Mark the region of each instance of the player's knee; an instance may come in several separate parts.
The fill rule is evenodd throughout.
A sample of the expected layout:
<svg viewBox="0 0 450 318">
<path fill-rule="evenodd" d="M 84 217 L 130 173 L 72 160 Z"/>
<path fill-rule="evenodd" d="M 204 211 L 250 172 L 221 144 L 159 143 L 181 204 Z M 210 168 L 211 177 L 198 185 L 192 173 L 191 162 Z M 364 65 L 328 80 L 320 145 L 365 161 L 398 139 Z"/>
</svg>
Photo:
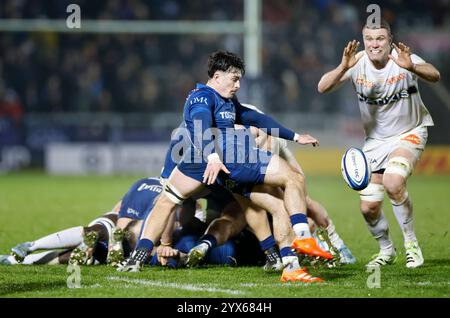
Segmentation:
<svg viewBox="0 0 450 318">
<path fill-rule="evenodd" d="M 383 181 L 384 186 L 388 195 L 390 199 L 397 202 L 403 198 L 406 188 L 405 178 L 402 177 L 398 175 L 390 174 L 392 175 L 385 175 Z"/>
</svg>

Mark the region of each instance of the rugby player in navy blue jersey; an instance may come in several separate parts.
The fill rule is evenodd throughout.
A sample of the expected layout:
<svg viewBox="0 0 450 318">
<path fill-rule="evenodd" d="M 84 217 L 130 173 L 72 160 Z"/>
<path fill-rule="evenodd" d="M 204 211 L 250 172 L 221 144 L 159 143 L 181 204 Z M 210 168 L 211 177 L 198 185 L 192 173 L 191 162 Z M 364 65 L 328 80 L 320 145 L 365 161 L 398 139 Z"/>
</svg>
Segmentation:
<svg viewBox="0 0 450 318">
<path fill-rule="evenodd" d="M 119 271 L 138 271 L 150 255 L 154 245 L 160 238 L 170 216 L 184 200 L 203 190 L 205 186 L 214 184 L 219 174 L 227 174 L 228 180 L 244 185 L 255 191 L 264 191 L 263 186 L 280 187 L 284 190 L 283 204 L 290 217 L 296 237 L 291 246 L 299 253 L 327 259 L 333 259 L 331 254 L 322 250 L 311 236 L 306 215 L 306 195 L 303 176 L 289 166 L 287 162 L 278 156 L 253 147 L 246 147 L 236 137 L 235 124 L 251 125 L 260 128 L 267 129 L 268 134 L 276 134 L 281 138 L 305 145 L 310 144 L 317 146 L 319 141 L 308 135 L 300 135 L 282 126 L 270 117 L 242 106 L 235 96 L 240 87 L 240 80 L 245 71 L 244 62 L 236 55 L 229 52 L 218 51 L 211 55 L 208 62 L 208 80 L 206 85 L 200 84 L 189 95 L 185 103 L 183 116 L 190 144 L 181 161 L 172 172 L 164 187 L 164 191 L 156 203 L 152 213 L 145 223 L 142 235 L 137 247 L 130 258 L 119 267 Z M 236 195 L 236 199 L 243 206 L 242 196 Z M 214 134 L 215 141 L 211 142 Z"/>
<path fill-rule="evenodd" d="M 95 219 L 86 226 L 77 226 L 53 233 L 32 241 L 21 243 L 11 249 L 11 257 L 2 255 L 0 263 L 9 264 L 21 263 L 26 264 L 63 264 L 68 262 L 80 265 L 99 263 L 105 263 L 114 266 L 124 258 L 124 249 L 126 254 L 133 250 L 140 233 L 142 222 L 152 210 L 155 201 L 162 191 L 162 187 L 159 178 L 144 178 L 134 182 L 120 202 L 116 204 L 112 210 Z M 35 253 L 34 252 L 45 250 L 47 252 Z M 125 233 L 129 234 L 124 238 Z M 64 249 L 58 251 L 54 249 Z"/>
</svg>

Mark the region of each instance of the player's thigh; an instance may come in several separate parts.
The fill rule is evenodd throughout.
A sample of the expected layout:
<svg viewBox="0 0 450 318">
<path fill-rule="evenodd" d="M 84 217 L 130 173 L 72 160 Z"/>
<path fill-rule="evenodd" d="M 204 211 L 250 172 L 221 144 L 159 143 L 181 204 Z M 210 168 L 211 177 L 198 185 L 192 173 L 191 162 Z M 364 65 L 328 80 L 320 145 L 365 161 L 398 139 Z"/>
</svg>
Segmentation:
<svg viewBox="0 0 450 318">
<path fill-rule="evenodd" d="M 258 204 L 254 202 L 250 199 L 234 193 L 234 196 L 245 216 L 245 218 L 249 224 L 254 220 L 256 224 L 260 221 L 266 222 L 265 221 L 265 217 L 267 220 L 266 212 L 263 207 L 262 207 Z M 260 215 L 263 215 L 264 217 L 260 217 Z"/>
<path fill-rule="evenodd" d="M 165 185 L 170 187 L 175 188 L 178 193 L 185 198 L 191 197 L 193 195 L 204 188 L 204 185 L 200 182 L 184 174 L 176 168 L 172 172 Z M 165 191 L 167 189 L 165 186 Z"/>
<path fill-rule="evenodd" d="M 125 229 L 128 225 L 133 219 L 126 217 L 122 217 L 118 218 L 116 226 L 121 229 Z"/>
<path fill-rule="evenodd" d="M 248 199 L 240 196 L 240 199 L 236 198 L 240 203 L 241 207 L 244 212 L 246 221 L 253 232 L 259 240 L 263 240 L 272 234 L 266 211 L 260 207 L 256 205 Z M 237 194 L 236 197 L 239 197 Z"/>
<path fill-rule="evenodd" d="M 295 172 L 289 165 L 286 161 L 277 155 L 273 155 L 271 158 L 267 168 L 266 173 L 264 180 L 264 184 L 272 186 L 283 187 L 290 181 L 298 181 L 303 182 L 303 176 L 299 173 Z"/>
<path fill-rule="evenodd" d="M 401 157 L 406 159 L 406 161 L 407 159 L 413 168 L 419 159 L 421 157 L 413 152 L 412 150 L 402 147 L 398 147 L 391 152 L 388 157 L 388 160 L 397 157 Z"/>
<path fill-rule="evenodd" d="M 255 185 L 252 189 L 250 196 L 250 200 L 257 205 L 265 209 L 268 213 L 275 214 L 281 212 L 284 208 L 284 203 L 283 199 L 284 197 L 284 193 L 281 188 L 277 187 L 273 187 L 266 185 Z"/>
<path fill-rule="evenodd" d="M 387 167 L 383 176 L 383 184 L 388 192 L 396 191 L 396 189 L 403 188 L 406 186 L 406 181 L 413 169 L 418 160 L 420 155 L 409 149 L 402 147 L 400 147 L 395 149 L 389 154 L 388 159 Z"/>
</svg>

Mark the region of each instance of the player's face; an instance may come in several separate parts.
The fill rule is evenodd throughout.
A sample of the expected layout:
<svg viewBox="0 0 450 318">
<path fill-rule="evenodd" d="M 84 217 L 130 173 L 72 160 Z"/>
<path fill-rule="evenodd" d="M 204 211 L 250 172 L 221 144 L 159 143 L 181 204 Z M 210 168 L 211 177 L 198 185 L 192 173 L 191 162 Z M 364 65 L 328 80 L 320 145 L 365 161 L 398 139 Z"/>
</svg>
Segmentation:
<svg viewBox="0 0 450 318">
<path fill-rule="evenodd" d="M 217 87 L 216 89 L 222 97 L 227 98 L 232 98 L 237 92 L 240 88 L 240 80 L 242 76 L 241 71 L 234 69 L 230 69 L 232 70 L 226 72 L 220 71 L 216 72 L 217 76 L 216 79 Z"/>
<path fill-rule="evenodd" d="M 390 37 L 387 30 L 382 28 L 380 29 L 372 29 L 364 28 L 363 33 L 363 38 L 364 42 L 365 50 L 368 55 L 369 59 L 373 62 L 380 64 L 385 64 L 388 60 L 388 56 L 391 50 L 390 41 Z"/>
</svg>

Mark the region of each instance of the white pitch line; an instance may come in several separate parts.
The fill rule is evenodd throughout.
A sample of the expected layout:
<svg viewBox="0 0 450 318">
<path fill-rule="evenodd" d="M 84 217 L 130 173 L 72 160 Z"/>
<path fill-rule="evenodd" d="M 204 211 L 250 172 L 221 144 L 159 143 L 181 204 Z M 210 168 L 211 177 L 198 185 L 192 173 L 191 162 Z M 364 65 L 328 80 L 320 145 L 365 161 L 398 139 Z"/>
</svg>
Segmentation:
<svg viewBox="0 0 450 318">
<path fill-rule="evenodd" d="M 405 285 L 410 285 L 427 286 L 443 286 L 450 285 L 450 282 L 436 282 L 425 281 L 421 282 L 416 282 L 408 283 Z"/>
<path fill-rule="evenodd" d="M 92 285 L 83 286 L 81 287 L 94 288 L 100 288 L 103 286 L 97 283 Z"/>
<path fill-rule="evenodd" d="M 218 292 L 235 295 L 239 295 L 246 294 L 245 292 L 237 290 L 223 289 L 213 287 L 207 284 L 201 284 L 197 285 L 189 284 L 167 283 L 168 282 L 150 280 L 126 278 L 122 277 L 111 276 L 106 278 L 111 281 L 117 281 L 122 282 L 142 285 L 149 286 L 155 286 L 159 287 L 179 289 L 191 291 L 195 291 L 212 292 L 216 293 Z"/>
</svg>

